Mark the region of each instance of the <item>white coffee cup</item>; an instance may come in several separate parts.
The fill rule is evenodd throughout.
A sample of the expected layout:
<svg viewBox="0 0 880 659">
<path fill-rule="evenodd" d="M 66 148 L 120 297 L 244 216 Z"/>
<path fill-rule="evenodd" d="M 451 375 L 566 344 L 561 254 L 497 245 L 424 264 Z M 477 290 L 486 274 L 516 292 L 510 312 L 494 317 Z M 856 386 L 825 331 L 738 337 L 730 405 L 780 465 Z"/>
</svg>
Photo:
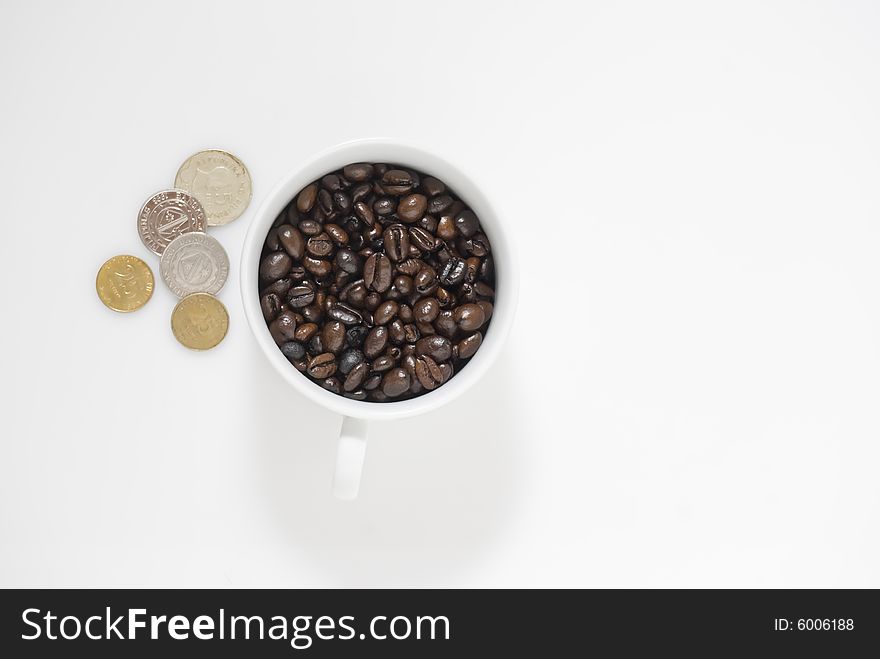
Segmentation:
<svg viewBox="0 0 880 659">
<path fill-rule="evenodd" d="M 479 186 L 452 164 L 425 150 L 386 139 L 365 139 L 340 144 L 321 153 L 281 180 L 268 194 L 258 209 L 245 238 L 241 262 L 241 293 L 248 324 L 266 357 L 284 379 L 302 395 L 342 416 L 333 491 L 341 499 L 357 498 L 366 448 L 368 421 L 408 417 L 435 409 L 463 394 L 485 374 L 499 354 L 514 318 L 518 287 L 518 275 L 513 259 L 513 250 L 500 218 Z M 494 311 L 480 347 L 465 367 L 444 384 L 431 392 L 404 401 L 379 403 L 351 400 L 325 390 L 296 370 L 281 353 L 271 336 L 260 307 L 258 270 L 262 248 L 268 232 L 278 215 L 301 189 L 311 182 L 348 164 L 359 162 L 383 162 L 407 166 L 442 180 L 476 213 L 491 244 L 496 273 Z"/>
</svg>

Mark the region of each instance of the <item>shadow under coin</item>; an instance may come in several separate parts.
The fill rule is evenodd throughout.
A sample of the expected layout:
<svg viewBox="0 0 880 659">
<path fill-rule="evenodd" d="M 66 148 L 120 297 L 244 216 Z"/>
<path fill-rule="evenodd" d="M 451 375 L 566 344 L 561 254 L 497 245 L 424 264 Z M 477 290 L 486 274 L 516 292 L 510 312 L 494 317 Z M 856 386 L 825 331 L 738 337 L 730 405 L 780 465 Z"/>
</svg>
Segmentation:
<svg viewBox="0 0 880 659">
<path fill-rule="evenodd" d="M 341 502 L 332 497 L 331 485 L 340 417 L 297 395 L 269 366 L 254 347 L 252 405 L 257 476 L 265 488 L 266 506 L 276 518 L 292 561 L 308 563 L 306 584 L 300 576 L 303 564 L 292 570 L 288 579 L 278 570 L 278 586 L 292 580 L 301 585 L 352 586 L 437 586 L 468 585 L 468 575 L 476 575 L 502 538 L 518 506 L 524 469 L 525 425 L 519 418 L 513 355 L 506 351 L 478 384 L 451 404 L 420 417 L 371 424 L 365 468 L 359 499 Z"/>
</svg>

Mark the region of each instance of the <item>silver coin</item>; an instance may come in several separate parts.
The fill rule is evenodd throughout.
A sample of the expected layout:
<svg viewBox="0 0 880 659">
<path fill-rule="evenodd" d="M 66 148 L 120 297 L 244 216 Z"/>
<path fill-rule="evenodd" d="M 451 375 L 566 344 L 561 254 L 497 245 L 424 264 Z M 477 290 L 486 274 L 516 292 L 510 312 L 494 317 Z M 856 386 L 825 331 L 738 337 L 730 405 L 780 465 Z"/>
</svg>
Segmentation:
<svg viewBox="0 0 880 659">
<path fill-rule="evenodd" d="M 222 246 L 217 240 L 203 232 L 190 232 L 178 236 L 167 246 L 162 255 L 160 263 L 160 271 L 164 280 L 172 292 L 181 297 L 195 293 L 207 293 L 214 295 L 222 288 L 228 276 L 229 268 L 228 256 Z"/>
<path fill-rule="evenodd" d="M 182 164 L 175 178 L 175 187 L 188 191 L 200 201 L 206 211 L 208 226 L 226 225 L 240 216 L 249 204 L 252 194 L 252 184 L 249 172 L 241 160 L 229 153 L 218 149 L 210 149 L 193 154 Z"/>
<path fill-rule="evenodd" d="M 161 191 L 151 196 L 143 205 L 138 216 L 138 232 L 144 244 L 157 255 L 161 255 L 170 242 L 182 234 L 195 231 L 205 231 L 207 224 L 206 216 L 203 207 L 197 199 L 186 191 L 175 189 Z"/>
</svg>

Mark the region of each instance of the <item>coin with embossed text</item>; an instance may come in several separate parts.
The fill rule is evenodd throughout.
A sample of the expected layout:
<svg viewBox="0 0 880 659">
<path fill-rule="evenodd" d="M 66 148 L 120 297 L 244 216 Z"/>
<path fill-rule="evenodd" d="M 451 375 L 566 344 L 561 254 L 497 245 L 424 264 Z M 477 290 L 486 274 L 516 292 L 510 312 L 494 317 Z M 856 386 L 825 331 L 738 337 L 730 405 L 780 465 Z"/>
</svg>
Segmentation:
<svg viewBox="0 0 880 659">
<path fill-rule="evenodd" d="M 179 297 L 199 292 L 215 294 L 223 287 L 229 273 L 229 261 L 226 252 L 216 239 L 203 232 L 190 232 L 178 236 L 165 249 L 160 260 L 160 272 L 168 287 Z"/>
<path fill-rule="evenodd" d="M 252 194 L 252 184 L 249 172 L 241 160 L 229 153 L 221 150 L 213 149 L 199 152 L 189 157 L 181 166 L 175 178 L 175 187 L 188 191 L 200 201 L 205 210 L 209 226 L 224 225 L 238 218 L 249 204 Z"/>
<path fill-rule="evenodd" d="M 147 303 L 152 295 L 154 287 L 154 279 L 152 271 L 145 262 L 135 256 L 127 255 L 117 255 L 107 260 L 99 269 L 96 279 L 96 290 L 101 301 L 109 308 L 118 312 L 130 312 L 139 309 Z"/>
<path fill-rule="evenodd" d="M 189 348 L 197 350 L 207 350 L 213 348 L 221 342 L 228 331 L 229 319 L 227 311 L 223 304 L 212 295 L 204 293 L 194 293 L 181 299 L 176 306 L 172 314 L 171 321 L 172 330 L 174 335 L 180 343 Z"/>
<path fill-rule="evenodd" d="M 204 232 L 207 226 L 206 216 L 203 207 L 195 197 L 183 190 L 171 189 L 161 191 L 151 196 L 143 205 L 138 216 L 138 232 L 145 245 L 157 255 L 161 255 L 167 246 L 173 239 L 182 234 L 195 231 Z"/>
</svg>

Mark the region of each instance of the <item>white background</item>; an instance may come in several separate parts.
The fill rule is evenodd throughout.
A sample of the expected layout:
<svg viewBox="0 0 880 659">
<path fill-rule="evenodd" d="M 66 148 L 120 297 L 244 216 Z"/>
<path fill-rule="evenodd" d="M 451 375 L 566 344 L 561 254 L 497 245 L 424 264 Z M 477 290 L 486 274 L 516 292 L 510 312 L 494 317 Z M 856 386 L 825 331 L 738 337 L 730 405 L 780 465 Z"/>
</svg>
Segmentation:
<svg viewBox="0 0 880 659">
<path fill-rule="evenodd" d="M 880 11 L 874 2 L 587 3 L 215 2 L 4 3 L 0 20 L 0 181 L 2 185 L 0 492 L 0 584 L 8 586 L 880 586 L 880 259 Z M 499 362 L 471 394 L 426 417 L 373 425 L 361 498 L 352 504 L 331 499 L 330 482 L 339 418 L 296 395 L 267 364 L 245 324 L 237 283 L 241 242 L 254 210 L 274 182 L 316 152 L 343 140 L 372 136 L 395 137 L 436 151 L 469 172 L 498 206 L 519 243 L 523 285 L 517 324 Z M 233 275 L 220 296 L 231 312 L 231 333 L 218 349 L 202 355 L 177 345 L 168 327 L 174 298 L 160 281 L 147 308 L 126 316 L 104 309 L 94 293 L 95 272 L 109 255 L 132 252 L 159 269 L 136 235 L 135 216 L 146 196 L 170 184 L 182 159 L 206 146 L 229 149 L 246 161 L 254 180 L 254 204 L 238 222 L 212 231 L 232 256 Z"/>
</svg>

